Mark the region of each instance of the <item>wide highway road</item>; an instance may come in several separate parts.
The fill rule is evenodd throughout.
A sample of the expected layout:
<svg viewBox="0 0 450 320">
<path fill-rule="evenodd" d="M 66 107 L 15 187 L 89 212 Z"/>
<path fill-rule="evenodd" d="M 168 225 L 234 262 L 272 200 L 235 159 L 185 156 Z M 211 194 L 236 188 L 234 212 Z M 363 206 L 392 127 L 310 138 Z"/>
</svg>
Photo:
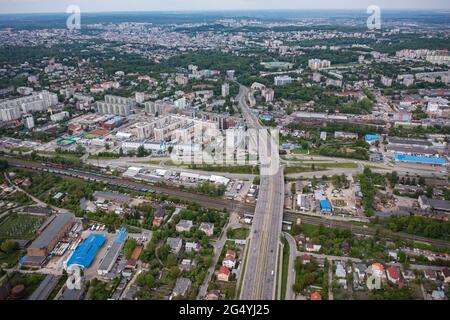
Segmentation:
<svg viewBox="0 0 450 320">
<path fill-rule="evenodd" d="M 248 128 L 262 130 L 255 136 L 249 137 L 258 148 L 258 153 L 260 164 L 260 187 L 250 237 L 250 246 L 246 260 L 246 270 L 242 280 L 242 288 L 240 298 L 244 300 L 274 300 L 277 274 L 279 244 L 282 225 L 284 198 L 284 178 L 283 169 L 280 165 L 279 152 L 278 146 L 271 137 L 261 138 L 261 134 L 267 133 L 266 129 L 262 127 L 255 115 L 250 110 L 247 101 L 249 89 L 240 85 L 240 91 L 237 98 Z"/>
</svg>

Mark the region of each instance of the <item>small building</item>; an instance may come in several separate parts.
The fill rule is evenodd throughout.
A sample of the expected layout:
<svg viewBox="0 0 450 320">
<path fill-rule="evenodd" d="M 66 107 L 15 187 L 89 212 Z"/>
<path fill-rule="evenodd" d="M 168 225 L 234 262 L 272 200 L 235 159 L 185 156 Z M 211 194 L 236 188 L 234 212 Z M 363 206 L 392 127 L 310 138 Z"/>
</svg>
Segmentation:
<svg viewBox="0 0 450 320">
<path fill-rule="evenodd" d="M 436 281 L 437 279 L 437 272 L 434 270 L 430 269 L 426 269 L 425 271 L 424 269 L 424 277 L 429 280 L 432 281 Z"/>
<path fill-rule="evenodd" d="M 380 135 L 376 134 L 366 134 L 365 137 L 365 141 L 370 144 L 373 144 L 380 140 Z"/>
<path fill-rule="evenodd" d="M 322 300 L 321 295 L 319 292 L 316 291 L 310 294 L 310 300 Z"/>
<path fill-rule="evenodd" d="M 342 263 L 338 262 L 336 265 L 336 268 L 335 273 L 336 277 L 341 278 L 346 278 L 346 272 L 344 266 L 343 267 Z"/>
<path fill-rule="evenodd" d="M 175 238 L 169 237 L 166 242 L 170 247 L 171 251 L 176 254 L 178 254 L 182 247 L 182 239 L 180 238 Z"/>
<path fill-rule="evenodd" d="M 388 280 L 395 284 L 399 284 L 400 280 L 400 273 L 398 268 L 394 266 L 389 266 L 386 271 Z"/>
<path fill-rule="evenodd" d="M 176 283 L 172 293 L 172 297 L 176 297 L 181 296 L 185 297 L 187 293 L 191 286 L 191 281 L 190 279 L 181 277 L 176 280 Z"/>
<path fill-rule="evenodd" d="M 199 229 L 203 232 L 208 236 L 212 236 L 214 233 L 214 224 L 212 223 L 202 222 Z"/>
<path fill-rule="evenodd" d="M 185 245 L 185 251 L 189 253 L 190 252 L 195 251 L 193 252 L 198 252 L 200 249 L 200 245 L 196 242 L 186 242 Z"/>
<path fill-rule="evenodd" d="M 448 268 L 444 268 L 441 272 L 441 274 L 443 278 L 445 283 L 450 283 L 450 269 Z"/>
<path fill-rule="evenodd" d="M 366 265 L 361 263 L 358 263 L 354 265 L 354 270 L 357 275 L 360 283 L 361 282 L 364 280 L 366 272 L 367 267 Z"/>
<path fill-rule="evenodd" d="M 324 199 L 323 199 L 319 201 L 320 205 L 320 212 L 323 214 L 331 214 L 332 212 L 332 208 L 331 204 L 328 200 Z"/>
<path fill-rule="evenodd" d="M 221 281 L 227 282 L 229 281 L 229 277 L 231 273 L 229 269 L 227 267 L 221 266 L 219 270 L 219 272 L 217 276 L 218 280 Z"/>
<path fill-rule="evenodd" d="M 402 273 L 402 277 L 406 280 L 411 280 L 415 279 L 415 275 L 413 271 L 409 270 L 403 270 Z"/>
<path fill-rule="evenodd" d="M 310 243 L 309 242 L 306 246 L 306 251 L 309 252 L 319 252 L 321 248 L 321 245 L 314 244 Z"/>
<path fill-rule="evenodd" d="M 190 232 L 193 226 L 193 222 L 190 220 L 180 220 L 178 224 L 176 226 L 176 231 L 179 232 Z"/>
<path fill-rule="evenodd" d="M 236 254 L 234 251 L 230 250 L 228 250 L 223 261 L 222 262 L 222 266 L 224 266 L 228 268 L 228 269 L 232 269 L 235 267 L 236 261 Z"/>
</svg>

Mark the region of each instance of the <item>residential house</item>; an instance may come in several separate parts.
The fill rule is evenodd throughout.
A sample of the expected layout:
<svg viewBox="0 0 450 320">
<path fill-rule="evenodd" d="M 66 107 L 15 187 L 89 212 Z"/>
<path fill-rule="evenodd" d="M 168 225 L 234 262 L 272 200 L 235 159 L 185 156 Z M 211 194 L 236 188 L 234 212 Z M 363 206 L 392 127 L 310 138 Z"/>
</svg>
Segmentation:
<svg viewBox="0 0 450 320">
<path fill-rule="evenodd" d="M 186 296 L 186 295 L 188 291 L 191 286 L 191 281 L 190 279 L 181 277 L 176 280 L 175 288 L 174 288 L 172 293 L 172 297 L 182 296 Z"/>
<path fill-rule="evenodd" d="M 166 242 L 170 247 L 171 251 L 176 254 L 178 254 L 181 249 L 182 245 L 182 239 L 180 238 L 175 238 L 169 237 Z"/>
<path fill-rule="evenodd" d="M 400 280 L 400 272 L 398 268 L 398 267 L 393 266 L 389 266 L 386 271 L 388 280 L 395 284 L 399 284 Z"/>
<path fill-rule="evenodd" d="M 360 282 L 364 281 L 365 276 L 367 267 L 365 264 L 359 263 L 354 265 L 354 269 Z"/>
<path fill-rule="evenodd" d="M 413 271 L 409 270 L 404 270 L 403 272 L 402 270 L 402 275 L 404 279 L 409 281 L 415 279 L 415 275 Z"/>
<path fill-rule="evenodd" d="M 202 222 L 199 229 L 203 232 L 208 236 L 212 236 L 214 232 L 214 224 L 212 223 Z"/>
<path fill-rule="evenodd" d="M 341 278 L 346 278 L 346 272 L 344 267 L 342 263 L 338 262 L 336 264 L 336 268 L 335 273 L 336 277 Z"/>
<path fill-rule="evenodd" d="M 200 249 L 200 245 L 196 242 L 186 242 L 185 247 L 185 251 L 188 252 L 193 252 L 191 251 L 198 252 Z"/>
<path fill-rule="evenodd" d="M 319 292 L 314 292 L 310 294 L 310 300 L 322 300 L 321 295 Z"/>
<path fill-rule="evenodd" d="M 224 266 L 228 268 L 228 269 L 232 269 L 235 267 L 236 259 L 236 254 L 234 251 L 230 250 L 228 250 L 223 261 L 222 262 L 222 266 Z"/>
<path fill-rule="evenodd" d="M 229 277 L 231 273 L 229 269 L 227 267 L 221 266 L 219 270 L 218 276 L 217 277 L 219 281 L 223 281 L 227 282 L 229 281 Z"/>
<path fill-rule="evenodd" d="M 190 232 L 193 226 L 193 222 L 190 220 L 180 220 L 176 226 L 176 231 L 179 232 Z"/>
<path fill-rule="evenodd" d="M 425 278 L 432 281 L 436 281 L 437 279 L 437 272 L 434 270 L 430 269 L 426 269 L 425 271 L 424 269 L 424 274 Z"/>
<path fill-rule="evenodd" d="M 163 207 L 159 207 L 156 212 L 154 218 L 152 222 L 153 226 L 158 227 L 160 227 L 162 223 L 164 220 L 165 215 L 165 211 Z"/>
<path fill-rule="evenodd" d="M 306 251 L 309 252 L 319 252 L 321 248 L 321 245 L 311 244 L 313 243 L 308 243 L 306 246 Z"/>
<path fill-rule="evenodd" d="M 220 296 L 220 291 L 218 290 L 212 290 L 208 292 L 205 297 L 204 300 L 219 300 Z"/>
</svg>

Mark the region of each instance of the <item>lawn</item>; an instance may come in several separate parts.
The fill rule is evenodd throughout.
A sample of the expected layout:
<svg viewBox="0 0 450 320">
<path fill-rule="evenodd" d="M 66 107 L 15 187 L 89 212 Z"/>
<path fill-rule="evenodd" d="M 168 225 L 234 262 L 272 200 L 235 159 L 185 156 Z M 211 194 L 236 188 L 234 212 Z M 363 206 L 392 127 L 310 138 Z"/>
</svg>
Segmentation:
<svg viewBox="0 0 450 320">
<path fill-rule="evenodd" d="M 0 224 L 0 240 L 9 239 L 24 240 L 28 240 L 32 239 L 35 235 L 36 231 L 46 218 L 31 215 L 27 215 L 9 214 Z"/>
<path fill-rule="evenodd" d="M 249 234 L 250 230 L 247 228 L 239 228 L 237 229 L 230 229 L 227 231 L 227 235 L 229 239 L 239 239 L 243 240 L 247 238 Z"/>
</svg>

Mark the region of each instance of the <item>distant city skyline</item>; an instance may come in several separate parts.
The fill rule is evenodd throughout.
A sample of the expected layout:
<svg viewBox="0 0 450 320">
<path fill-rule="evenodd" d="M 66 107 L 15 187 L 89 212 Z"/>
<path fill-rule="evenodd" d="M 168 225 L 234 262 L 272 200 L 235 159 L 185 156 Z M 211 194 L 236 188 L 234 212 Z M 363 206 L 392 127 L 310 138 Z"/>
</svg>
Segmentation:
<svg viewBox="0 0 450 320">
<path fill-rule="evenodd" d="M 439 9 L 450 10 L 450 1 L 446 0 L 430 0 L 426 1 L 416 0 L 365 0 L 357 1 L 356 5 L 354 0 L 342 0 L 338 1 L 328 0 L 320 0 L 312 1 L 300 0 L 296 1 L 290 0 L 230 0 L 226 1 L 218 0 L 130 0 L 126 1 L 118 0 L 16 0 L 0 0 L 0 13 L 50 13 L 65 12 L 68 5 L 77 5 L 81 8 L 82 12 L 106 12 L 129 11 L 212 11 L 235 10 L 284 10 L 288 9 L 307 10 L 318 9 L 322 10 L 331 9 L 364 9 L 371 5 L 376 5 L 385 10 L 399 9 L 406 10 L 426 9 L 433 10 Z"/>
</svg>

